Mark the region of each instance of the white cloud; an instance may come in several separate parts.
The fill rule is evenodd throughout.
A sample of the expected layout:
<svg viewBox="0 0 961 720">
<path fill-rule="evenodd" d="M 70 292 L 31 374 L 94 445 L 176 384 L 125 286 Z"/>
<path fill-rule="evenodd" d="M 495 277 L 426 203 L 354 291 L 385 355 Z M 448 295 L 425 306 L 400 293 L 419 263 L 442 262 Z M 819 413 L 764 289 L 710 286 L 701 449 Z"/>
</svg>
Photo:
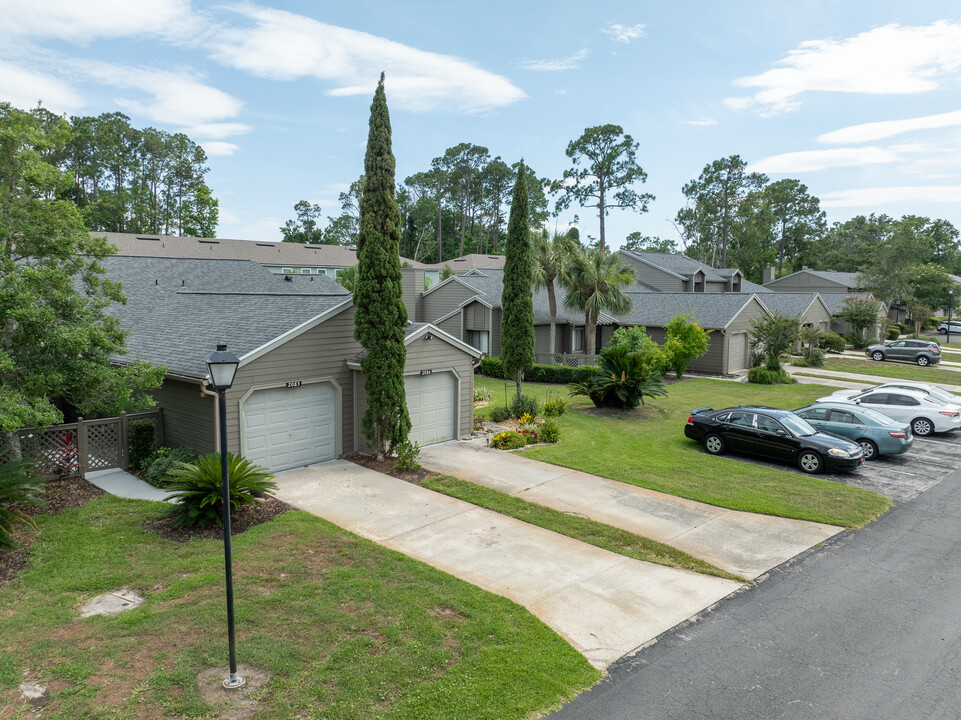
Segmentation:
<svg viewBox="0 0 961 720">
<path fill-rule="evenodd" d="M 184 132 L 192 138 L 206 138 L 218 140 L 231 136 L 245 134 L 249 132 L 252 128 L 247 125 L 239 123 L 205 123 L 186 128 Z"/>
<path fill-rule="evenodd" d="M 238 145 L 232 143 L 220 141 L 208 141 L 201 144 L 206 153 L 210 157 L 227 156 L 231 156 L 239 149 Z"/>
<path fill-rule="evenodd" d="M 909 203 L 961 203 L 961 184 L 951 186 L 909 186 L 850 189 L 820 194 L 821 207 L 874 207 L 884 204 L 905 205 Z"/>
<path fill-rule="evenodd" d="M 617 41 L 624 43 L 629 43 L 643 36 L 644 32 L 645 24 L 640 23 L 628 26 L 614 23 L 608 23 L 607 27 L 601 31 L 609 35 Z"/>
<path fill-rule="evenodd" d="M 519 63 L 520 67 L 530 71 L 540 72 L 563 71 L 581 68 L 581 61 L 585 59 L 589 56 L 589 50 L 582 49 L 564 58 L 549 60 L 524 60 Z"/>
<path fill-rule="evenodd" d="M 0 98 L 21 109 L 30 109 L 37 106 L 38 101 L 42 101 L 44 107 L 58 114 L 71 114 L 79 111 L 85 104 L 83 98 L 72 85 L 49 75 L 37 72 L 0 60 Z"/>
<path fill-rule="evenodd" d="M 566 89 L 558 89 L 554 91 L 554 94 L 559 96 L 563 96 L 568 94 Z"/>
<path fill-rule="evenodd" d="M 867 123 L 850 126 L 820 135 L 817 139 L 821 142 L 830 144 L 868 142 L 877 140 L 912 131 L 940 128 L 961 125 L 961 111 L 955 111 L 921 117 L 897 120 Z"/>
<path fill-rule="evenodd" d="M 392 106 L 423 112 L 441 108 L 472 112 L 486 111 L 524 99 L 527 95 L 504 77 L 482 69 L 461 58 L 424 51 L 366 33 L 327 24 L 294 13 L 248 5 L 233 9 L 253 22 L 252 26 L 228 28 L 212 33 L 209 43 L 214 61 L 275 81 L 311 76 L 336 85 L 328 93 L 335 96 L 372 95 L 381 70 L 388 71 L 387 88 Z"/>
<path fill-rule="evenodd" d="M 779 174 L 805 172 L 834 168 L 894 162 L 900 159 L 897 154 L 885 148 L 873 147 L 843 148 L 828 150 L 813 150 L 773 155 L 751 164 L 748 170 L 752 172 L 775 173 Z"/>
<path fill-rule="evenodd" d="M 120 89 L 140 91 L 151 97 L 145 100 L 122 97 L 115 100 L 118 106 L 131 113 L 143 116 L 154 122 L 179 126 L 202 127 L 215 121 L 236 116 L 244 103 L 230 95 L 203 83 L 186 72 L 173 72 L 144 67 L 130 67 L 100 62 L 70 61 L 75 73 Z"/>
<path fill-rule="evenodd" d="M 735 85 L 760 89 L 745 104 L 757 106 L 769 114 L 794 110 L 799 106 L 799 96 L 806 92 L 817 91 L 874 94 L 905 94 L 923 92 L 938 88 L 940 79 L 961 69 L 961 24 L 939 21 L 927 26 L 901 26 L 893 23 L 842 40 L 830 39 L 806 41 L 763 74 L 735 79 Z M 742 103 L 744 99 L 732 99 Z"/>
<path fill-rule="evenodd" d="M 182 38 L 184 34 L 193 23 L 190 19 L 190 0 L 153 0 L 149 2 L 125 0 L 44 0 L 37 2 L 18 0 L 0 0 L 0 15 L 3 19 L 0 31 L 0 36 L 52 37 L 83 44 L 97 38 L 134 36 L 139 35 L 158 35 Z"/>
<path fill-rule="evenodd" d="M 704 118 L 702 119 L 692 120 L 686 121 L 687 124 L 697 126 L 710 126 L 717 125 L 717 120 L 710 118 Z"/>
</svg>

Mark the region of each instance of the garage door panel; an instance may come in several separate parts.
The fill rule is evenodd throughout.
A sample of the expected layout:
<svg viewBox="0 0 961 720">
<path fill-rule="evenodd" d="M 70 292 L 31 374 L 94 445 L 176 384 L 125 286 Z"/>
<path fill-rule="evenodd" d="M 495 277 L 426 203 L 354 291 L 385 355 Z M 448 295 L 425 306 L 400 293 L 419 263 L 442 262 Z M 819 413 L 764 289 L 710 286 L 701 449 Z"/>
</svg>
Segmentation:
<svg viewBox="0 0 961 720">
<path fill-rule="evenodd" d="M 254 391 L 245 401 L 243 423 L 245 453 L 250 460 L 275 472 L 281 470 L 329 460 L 336 456 L 335 444 L 336 426 L 334 421 L 336 397 L 336 390 L 331 383 L 310 383 L 297 388 L 272 388 Z"/>
<path fill-rule="evenodd" d="M 451 372 L 438 372 L 429 375 L 421 376 L 406 376 L 405 381 L 405 388 L 407 395 L 407 403 L 412 425 L 410 435 L 411 440 L 421 445 L 425 445 L 453 439 L 455 435 L 456 379 Z"/>
</svg>

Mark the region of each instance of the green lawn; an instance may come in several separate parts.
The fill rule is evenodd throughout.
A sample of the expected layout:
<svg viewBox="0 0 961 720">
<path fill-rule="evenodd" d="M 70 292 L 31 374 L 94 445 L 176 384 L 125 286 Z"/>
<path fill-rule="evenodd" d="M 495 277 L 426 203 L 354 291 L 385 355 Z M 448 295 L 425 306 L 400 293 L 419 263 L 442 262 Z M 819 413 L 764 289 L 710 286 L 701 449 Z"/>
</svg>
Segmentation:
<svg viewBox="0 0 961 720">
<path fill-rule="evenodd" d="M 413 560 L 352 535 L 306 513 L 292 511 L 235 537 L 233 544 L 239 661 L 271 672 L 274 678 L 257 693 L 259 719 L 469 718 L 527 718 L 539 715 L 595 683 L 601 676 L 573 648 L 523 608 Z M 44 719 L 214 718 L 218 712 L 199 697 L 195 678 L 202 669 L 226 665 L 227 650 L 224 602 L 222 541 L 202 539 L 177 544 L 143 528 L 144 521 L 164 513 L 163 505 L 105 497 L 55 516 L 40 518 L 40 535 L 31 547 L 30 567 L 0 590 L 0 718 L 35 717 L 20 700 L 17 687 L 26 668 L 51 691 Z M 146 596 L 144 605 L 115 617 L 79 618 L 78 606 L 90 597 L 126 586 Z"/>
<path fill-rule="evenodd" d="M 675 495 L 728 508 L 827 523 L 856 528 L 874 519 L 891 505 L 886 497 L 867 490 L 731 458 L 709 456 L 683 434 L 683 427 L 692 408 L 708 406 L 719 408 L 740 404 L 759 404 L 789 408 L 801 407 L 831 391 L 820 385 L 760 386 L 706 379 L 691 379 L 668 386 L 669 395 L 629 413 L 596 409 L 584 398 L 575 398 L 573 407 L 560 419 L 563 433 L 561 441 L 555 445 L 541 445 L 522 451 L 525 456 Z M 491 388 L 495 404 L 503 404 L 504 382 L 478 376 L 476 385 Z M 544 400 L 548 392 L 566 395 L 566 386 L 527 384 L 524 390 Z M 487 407 L 476 414 L 486 416 Z"/>
<path fill-rule="evenodd" d="M 887 361 L 879 362 L 865 358 L 859 359 L 848 357 L 826 359 L 823 369 L 828 370 L 866 375 L 876 377 L 886 377 L 923 382 L 961 385 L 961 370 L 936 365 L 923 367 L 908 363 Z M 816 372 L 816 367 L 812 371 Z"/>
<path fill-rule="evenodd" d="M 610 551 L 639 560 L 745 582 L 745 578 L 723 570 L 703 560 L 670 546 L 619 528 L 534 503 L 479 485 L 443 475 L 434 475 L 422 481 L 421 486 L 465 501 Z"/>
</svg>

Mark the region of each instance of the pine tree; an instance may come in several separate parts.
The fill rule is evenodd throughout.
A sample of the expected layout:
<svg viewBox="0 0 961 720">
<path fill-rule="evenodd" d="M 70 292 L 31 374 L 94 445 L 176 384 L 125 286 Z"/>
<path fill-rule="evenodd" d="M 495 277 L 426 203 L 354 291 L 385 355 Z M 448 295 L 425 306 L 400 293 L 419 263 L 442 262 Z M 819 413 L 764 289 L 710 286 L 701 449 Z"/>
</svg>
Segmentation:
<svg viewBox="0 0 961 720">
<path fill-rule="evenodd" d="M 404 377 L 406 358 L 405 333 L 408 317 L 402 298 L 402 280 L 399 253 L 401 215 L 395 199 L 395 161 L 392 151 L 390 122 L 384 89 L 384 76 L 382 72 L 371 107 L 365 165 L 365 179 L 360 204 L 360 230 L 357 243 L 358 275 L 354 292 L 355 305 L 355 337 L 368 352 L 360 363 L 364 374 L 368 408 L 362 420 L 362 427 L 369 446 L 376 450 L 378 461 L 393 453 L 394 447 L 406 441 L 411 425 L 406 403 Z"/>
<path fill-rule="evenodd" d="M 509 217 L 502 301 L 503 312 L 502 325 L 503 365 L 506 377 L 515 380 L 518 398 L 522 396 L 522 384 L 524 373 L 534 365 L 533 274 L 534 269 L 529 226 L 529 203 L 526 179 L 527 170 L 521 162 L 517 176 Z"/>
</svg>

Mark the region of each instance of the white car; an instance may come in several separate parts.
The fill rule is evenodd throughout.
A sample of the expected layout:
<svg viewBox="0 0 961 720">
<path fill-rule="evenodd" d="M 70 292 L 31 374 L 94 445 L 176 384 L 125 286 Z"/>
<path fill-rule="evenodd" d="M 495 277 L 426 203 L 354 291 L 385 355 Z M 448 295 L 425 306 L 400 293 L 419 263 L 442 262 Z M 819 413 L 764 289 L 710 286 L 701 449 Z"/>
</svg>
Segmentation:
<svg viewBox="0 0 961 720">
<path fill-rule="evenodd" d="M 861 390 L 843 389 L 832 393 L 832 397 L 839 398 L 847 398 L 865 393 L 890 389 L 899 391 L 904 390 L 919 392 L 935 396 L 947 403 L 961 405 L 961 396 L 955 394 L 936 385 L 912 381 L 900 380 L 885 383 Z"/>
<path fill-rule="evenodd" d="M 893 419 L 909 423 L 913 434 L 919 436 L 926 436 L 934 432 L 945 432 L 961 428 L 961 405 L 947 403 L 935 396 L 916 390 L 871 389 L 846 396 L 827 396 L 815 402 L 842 402 L 867 406 Z"/>
</svg>

